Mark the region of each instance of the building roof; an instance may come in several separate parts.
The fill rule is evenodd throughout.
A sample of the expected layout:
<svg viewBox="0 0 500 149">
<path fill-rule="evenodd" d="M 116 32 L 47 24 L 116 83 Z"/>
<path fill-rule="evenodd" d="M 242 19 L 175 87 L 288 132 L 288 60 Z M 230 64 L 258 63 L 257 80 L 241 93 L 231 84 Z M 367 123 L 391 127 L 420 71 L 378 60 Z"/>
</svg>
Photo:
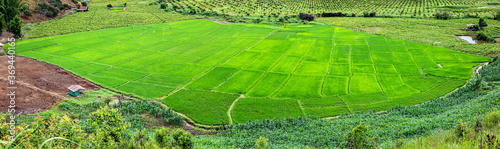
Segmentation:
<svg viewBox="0 0 500 149">
<path fill-rule="evenodd" d="M 86 90 L 86 89 L 79 85 L 72 85 L 67 88 L 73 92 L 76 92 L 82 90 Z"/>
<path fill-rule="evenodd" d="M 468 27 L 475 25 L 476 24 L 467 24 Z"/>
<path fill-rule="evenodd" d="M 3 47 L 5 45 L 1 43 L 0 42 L 0 47 Z"/>
<path fill-rule="evenodd" d="M 82 10 L 87 10 L 87 7 L 86 6 L 82 6 L 78 9 L 80 10 L 84 11 Z"/>
</svg>

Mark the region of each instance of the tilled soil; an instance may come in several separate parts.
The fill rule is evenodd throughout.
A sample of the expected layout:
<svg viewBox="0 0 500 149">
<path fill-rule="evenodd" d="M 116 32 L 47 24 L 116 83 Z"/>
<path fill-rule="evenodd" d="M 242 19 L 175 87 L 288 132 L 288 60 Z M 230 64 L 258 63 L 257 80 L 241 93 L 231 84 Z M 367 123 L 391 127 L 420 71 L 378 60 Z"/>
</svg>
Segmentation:
<svg viewBox="0 0 500 149">
<path fill-rule="evenodd" d="M 57 101 L 68 97 L 67 93 L 68 91 L 67 87 L 74 84 L 80 85 L 88 90 L 98 89 L 99 87 L 54 65 L 23 57 L 16 57 L 15 60 L 16 82 L 15 86 L 17 87 L 16 91 L 16 114 L 25 113 L 34 113 L 48 110 L 53 105 L 57 103 Z M 7 112 L 10 100 L 6 95 L 10 90 L 6 87 L 9 87 L 7 83 L 8 70 L 7 68 L 9 64 L 7 56 L 0 56 L 0 83 L 0 91 L 2 95 L 0 97 L 0 112 Z"/>
</svg>

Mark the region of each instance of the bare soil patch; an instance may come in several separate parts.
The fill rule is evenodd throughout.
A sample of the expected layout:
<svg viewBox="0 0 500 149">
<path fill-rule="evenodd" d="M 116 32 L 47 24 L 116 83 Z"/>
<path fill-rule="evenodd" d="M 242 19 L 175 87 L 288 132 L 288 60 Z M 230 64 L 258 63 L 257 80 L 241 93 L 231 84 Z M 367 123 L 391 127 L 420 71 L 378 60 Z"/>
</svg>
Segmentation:
<svg viewBox="0 0 500 149">
<path fill-rule="evenodd" d="M 47 110 L 59 100 L 62 98 L 69 97 L 67 94 L 67 88 L 69 85 L 76 84 L 80 85 L 88 90 L 99 89 L 100 87 L 89 82 L 62 69 L 54 65 L 24 57 L 16 57 L 15 61 L 16 79 L 16 108 L 16 113 L 34 113 Z M 8 57 L 4 55 L 0 57 L 0 72 L 4 75 L 1 75 L 0 80 L 5 83 L 0 83 L 0 91 L 3 93 L 7 93 L 8 89 L 7 78 Z M 0 99 L 0 112 L 6 112 L 10 103 L 10 99 L 3 95 Z"/>
</svg>

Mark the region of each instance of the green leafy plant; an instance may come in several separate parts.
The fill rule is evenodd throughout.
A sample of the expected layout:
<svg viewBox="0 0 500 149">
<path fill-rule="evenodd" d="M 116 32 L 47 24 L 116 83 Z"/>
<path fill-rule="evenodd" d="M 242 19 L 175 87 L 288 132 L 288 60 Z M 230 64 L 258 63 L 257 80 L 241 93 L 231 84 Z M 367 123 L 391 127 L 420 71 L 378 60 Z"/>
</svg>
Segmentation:
<svg viewBox="0 0 500 149">
<path fill-rule="evenodd" d="M 254 149 L 268 149 L 268 140 L 270 140 L 264 137 L 259 137 L 259 139 L 257 139 L 255 145 L 254 144 Z"/>
</svg>

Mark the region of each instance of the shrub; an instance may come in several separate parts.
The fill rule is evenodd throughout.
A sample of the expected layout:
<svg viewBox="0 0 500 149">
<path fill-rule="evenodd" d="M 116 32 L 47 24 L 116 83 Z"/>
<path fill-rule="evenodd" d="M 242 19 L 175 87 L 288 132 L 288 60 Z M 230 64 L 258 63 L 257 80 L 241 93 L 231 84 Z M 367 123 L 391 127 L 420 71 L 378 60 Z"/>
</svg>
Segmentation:
<svg viewBox="0 0 500 149">
<path fill-rule="evenodd" d="M 366 11 L 363 12 L 363 17 L 369 17 L 369 13 Z"/>
<path fill-rule="evenodd" d="M 175 141 L 170 135 L 170 128 L 169 128 L 162 127 L 155 131 L 155 135 L 154 136 L 155 140 L 160 147 L 165 148 L 170 148 Z"/>
<path fill-rule="evenodd" d="M 375 17 L 376 16 L 376 12 L 372 11 L 374 12 L 372 12 L 368 15 L 371 17 Z"/>
<path fill-rule="evenodd" d="M 108 8 L 112 8 L 113 7 L 112 4 L 108 4 L 107 6 Z"/>
<path fill-rule="evenodd" d="M 113 99 L 113 97 L 109 96 L 103 98 L 103 102 L 107 105 L 109 105 L 109 104 Z"/>
<path fill-rule="evenodd" d="M 500 111 L 497 109 L 495 109 L 485 115 L 484 124 L 486 127 L 490 128 L 498 126 L 500 122 Z"/>
<path fill-rule="evenodd" d="M 15 39 L 16 38 L 20 38 L 22 36 L 21 32 L 22 26 L 23 21 L 17 16 L 15 17 L 9 22 L 8 27 L 9 31 L 14 34 Z"/>
<path fill-rule="evenodd" d="M 314 17 L 315 19 L 314 15 L 304 13 L 300 13 L 299 15 L 300 19 L 310 21 L 314 21 Z"/>
<path fill-rule="evenodd" d="M 109 106 L 105 106 L 90 114 L 89 120 L 88 118 L 87 120 L 88 123 L 90 127 L 91 128 L 87 128 L 87 131 L 90 132 L 95 133 L 97 137 L 103 141 L 104 143 L 109 142 L 118 142 L 122 139 L 122 134 L 125 134 L 130 124 L 129 122 L 124 121 L 121 114 L 117 112 L 117 109 L 113 109 L 108 107 Z"/>
<path fill-rule="evenodd" d="M 453 131 L 455 136 L 458 138 L 461 138 L 465 136 L 466 132 L 466 128 L 465 123 L 464 124 L 461 120 L 460 123 L 455 126 L 454 127 L 454 131 Z"/>
<path fill-rule="evenodd" d="M 160 3 L 160 9 L 166 9 L 167 7 L 167 5 L 162 3 L 161 5 Z"/>
<path fill-rule="evenodd" d="M 480 28 L 487 27 L 488 25 L 486 21 L 483 21 L 485 20 L 481 18 L 480 20 L 479 18 L 479 24 L 478 24 Z"/>
<path fill-rule="evenodd" d="M 497 41 L 493 38 L 486 35 L 482 33 L 480 33 L 476 35 L 476 37 L 478 40 L 482 40 L 490 42 L 494 42 L 493 43 Z"/>
<path fill-rule="evenodd" d="M 359 125 L 354 128 L 353 128 L 352 132 L 347 133 L 345 136 L 345 148 L 353 148 L 357 149 L 366 148 L 375 148 L 373 144 L 371 143 L 371 139 L 369 139 L 366 135 L 367 131 L 368 133 L 368 126 L 363 124 L 359 124 Z"/>
<path fill-rule="evenodd" d="M 123 6 L 126 7 L 127 5 L 127 3 L 124 3 Z"/>
<path fill-rule="evenodd" d="M 270 140 L 264 137 L 259 137 L 259 139 L 257 139 L 255 145 L 254 144 L 254 149 L 267 149 L 268 147 L 268 140 Z"/>
<path fill-rule="evenodd" d="M 451 18 L 451 15 L 449 11 L 445 10 L 440 10 L 440 11 L 435 13 L 435 15 L 434 15 L 436 19 L 440 19 L 447 20 Z"/>
<path fill-rule="evenodd" d="M 500 21 L 500 9 L 498 9 L 495 14 L 494 16 L 496 16 L 493 18 Z"/>
<path fill-rule="evenodd" d="M 342 17 L 342 13 L 341 12 L 337 12 L 335 13 L 323 13 L 322 12 L 321 17 Z"/>
<path fill-rule="evenodd" d="M 194 143 L 192 139 L 192 134 L 191 134 L 188 132 L 186 132 L 182 129 L 176 129 L 172 135 L 175 141 L 176 145 L 177 145 L 183 149 L 189 149 L 193 148 Z"/>
<path fill-rule="evenodd" d="M 81 5 L 86 7 L 87 5 L 87 3 L 85 2 L 81 2 Z"/>
</svg>

